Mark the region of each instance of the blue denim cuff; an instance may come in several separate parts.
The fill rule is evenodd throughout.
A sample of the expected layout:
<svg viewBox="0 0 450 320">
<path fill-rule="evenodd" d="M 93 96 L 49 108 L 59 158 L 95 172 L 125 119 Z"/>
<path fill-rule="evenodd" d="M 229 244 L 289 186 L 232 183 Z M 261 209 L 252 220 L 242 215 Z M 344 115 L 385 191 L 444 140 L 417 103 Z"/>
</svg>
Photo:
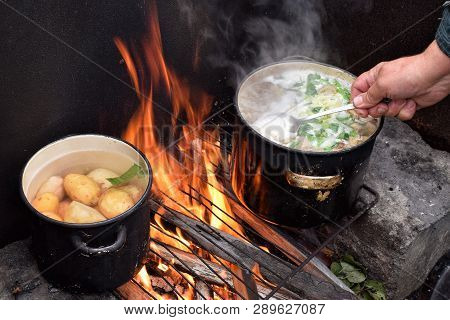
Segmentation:
<svg viewBox="0 0 450 320">
<path fill-rule="evenodd" d="M 441 50 L 448 56 L 450 57 L 450 1 L 447 1 L 444 5 L 444 12 L 442 20 L 440 25 L 436 34 L 436 41 Z"/>
</svg>

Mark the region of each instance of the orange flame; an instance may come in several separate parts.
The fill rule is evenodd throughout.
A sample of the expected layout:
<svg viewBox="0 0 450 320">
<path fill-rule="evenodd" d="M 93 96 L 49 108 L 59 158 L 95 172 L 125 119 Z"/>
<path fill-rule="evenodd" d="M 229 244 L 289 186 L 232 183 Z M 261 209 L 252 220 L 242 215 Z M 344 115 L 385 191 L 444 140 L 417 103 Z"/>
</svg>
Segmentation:
<svg viewBox="0 0 450 320">
<path fill-rule="evenodd" d="M 256 161 L 254 155 L 248 147 L 250 142 L 245 138 L 239 138 L 236 133 L 233 137 L 233 153 L 232 151 L 233 165 L 231 175 L 231 182 L 233 190 L 239 200 L 247 209 L 251 211 L 245 199 L 245 194 L 246 190 L 251 190 L 254 197 L 253 198 L 258 200 L 256 207 L 258 213 L 263 214 L 267 209 L 265 201 L 268 189 L 262 178 L 262 164 L 261 160 Z"/>
<path fill-rule="evenodd" d="M 157 299 L 163 299 L 163 297 L 153 289 L 150 276 L 147 271 L 145 266 L 144 266 L 135 277 L 135 280 L 149 292 L 152 296 L 153 297 Z"/>
<path fill-rule="evenodd" d="M 133 85 L 139 100 L 139 107 L 129 122 L 123 136 L 125 140 L 133 144 L 145 153 L 151 164 L 153 171 L 153 183 L 152 192 L 161 197 L 166 205 L 177 211 L 208 223 L 217 228 L 239 237 L 243 234 L 242 228 L 235 220 L 218 178 L 214 173 L 221 160 L 220 150 L 216 145 L 218 133 L 214 131 L 205 131 L 202 125 L 210 111 L 212 100 L 209 95 L 189 85 L 186 80 L 178 76 L 171 67 L 165 63 L 158 19 L 157 8 L 153 0 L 150 7 L 150 22 L 147 36 L 141 42 L 142 51 L 130 50 L 122 39 L 114 40 L 124 60 Z M 163 93 L 170 98 L 172 115 L 171 117 L 172 135 L 180 134 L 174 147 L 169 148 L 160 141 L 157 129 L 159 116 L 155 96 Z M 165 228 L 160 216 L 156 214 L 155 221 L 162 231 L 152 228 L 150 237 L 187 252 L 190 244 L 179 229 L 174 232 Z M 135 279 L 146 288 L 152 290 L 150 278 L 144 267 Z M 190 299 L 195 296 L 191 285 L 182 296 Z M 185 119 L 186 123 L 178 132 L 175 128 L 180 119 Z M 198 65 L 198 51 L 195 56 L 195 65 Z M 177 157 L 174 150 L 181 152 L 181 158 Z M 194 283 L 192 276 L 186 275 L 190 281 Z M 173 238 L 166 236 L 169 232 Z M 158 298 L 165 298 L 159 294 Z"/>
</svg>

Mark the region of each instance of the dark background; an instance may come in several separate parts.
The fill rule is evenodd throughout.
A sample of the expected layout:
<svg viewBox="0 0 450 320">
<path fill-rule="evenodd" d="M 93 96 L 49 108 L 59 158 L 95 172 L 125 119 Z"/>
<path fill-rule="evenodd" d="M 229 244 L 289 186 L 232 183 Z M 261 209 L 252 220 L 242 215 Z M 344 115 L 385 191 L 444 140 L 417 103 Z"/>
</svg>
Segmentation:
<svg viewBox="0 0 450 320">
<path fill-rule="evenodd" d="M 27 212 L 19 196 L 19 176 L 25 162 L 39 149 L 48 143 L 65 135 L 77 133 L 100 133 L 120 136 L 135 107 L 134 92 L 120 81 L 130 82 L 112 39 L 117 36 L 127 39 L 138 39 L 145 29 L 147 1 L 60 1 L 5 1 L 10 5 L 61 40 L 59 41 L 4 4 L 2 0 L 0 6 L 0 108 L 2 121 L 0 125 L 0 248 L 7 243 L 28 236 Z M 442 4 L 442 0 L 374 1 L 343 0 L 339 1 L 324 1 L 324 8 L 321 12 L 323 35 L 333 50 L 326 62 L 345 68 L 361 58 Z M 160 0 L 158 4 L 165 55 L 174 68 L 192 81 L 202 85 L 213 95 L 232 95 L 232 91 L 225 80 L 230 78 L 230 70 L 213 68 L 204 60 L 196 74 L 192 72 L 191 63 L 198 30 L 189 28 L 178 12 L 175 1 Z M 441 14 L 441 9 L 405 34 L 350 69 L 354 74 L 359 74 L 379 62 L 420 52 L 432 41 Z M 410 124 L 421 132 L 424 138 L 436 148 L 449 150 L 450 127 L 448 118 L 449 104 L 447 99 L 438 106 L 421 111 Z M 279 0 L 264 6 L 254 7 L 254 1 L 231 0 L 221 3 L 227 7 L 237 7 L 240 14 L 232 22 L 239 26 L 247 16 L 255 17 L 262 16 L 277 17 Z M 230 44 L 225 54 L 239 63 L 246 63 L 252 57 L 238 56 L 235 51 L 236 44 Z M 208 50 L 218 50 L 207 44 L 202 47 L 201 56 L 208 55 Z"/>
</svg>

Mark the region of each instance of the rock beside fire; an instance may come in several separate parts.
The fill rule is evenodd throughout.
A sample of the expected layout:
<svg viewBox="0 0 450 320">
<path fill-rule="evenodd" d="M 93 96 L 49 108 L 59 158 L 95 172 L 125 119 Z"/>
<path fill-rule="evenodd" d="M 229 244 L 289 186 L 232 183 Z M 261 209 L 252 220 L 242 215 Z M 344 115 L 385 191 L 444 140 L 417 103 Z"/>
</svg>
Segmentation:
<svg viewBox="0 0 450 320">
<path fill-rule="evenodd" d="M 339 252 L 350 252 L 368 268 L 373 277 L 384 282 L 390 298 L 403 298 L 421 285 L 438 259 L 450 249 L 450 183 L 450 157 L 448 153 L 432 149 L 407 125 L 395 119 L 387 119 L 385 126 L 377 141 L 371 160 L 370 168 L 366 178 L 366 184 L 380 193 L 380 200 L 372 210 L 339 236 L 335 246 Z"/>
<path fill-rule="evenodd" d="M 29 249 L 29 241 L 19 241 L 0 249 L 0 299 L 16 299 L 21 300 L 42 299 L 46 300 L 61 299 L 115 299 L 114 295 L 109 293 L 85 295 L 77 294 L 72 294 L 53 287 L 43 277 L 39 275 L 39 271 L 34 258 L 32 256 Z"/>
</svg>

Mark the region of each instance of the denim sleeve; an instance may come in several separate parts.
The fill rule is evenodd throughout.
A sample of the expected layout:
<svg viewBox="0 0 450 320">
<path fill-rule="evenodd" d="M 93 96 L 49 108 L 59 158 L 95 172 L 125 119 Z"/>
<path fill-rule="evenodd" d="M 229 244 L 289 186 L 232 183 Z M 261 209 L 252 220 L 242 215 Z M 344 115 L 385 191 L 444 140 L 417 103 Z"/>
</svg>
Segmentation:
<svg viewBox="0 0 450 320">
<path fill-rule="evenodd" d="M 441 50 L 448 56 L 450 57 L 450 1 L 447 1 L 444 5 L 444 13 L 440 25 L 436 34 L 436 41 Z"/>
</svg>

